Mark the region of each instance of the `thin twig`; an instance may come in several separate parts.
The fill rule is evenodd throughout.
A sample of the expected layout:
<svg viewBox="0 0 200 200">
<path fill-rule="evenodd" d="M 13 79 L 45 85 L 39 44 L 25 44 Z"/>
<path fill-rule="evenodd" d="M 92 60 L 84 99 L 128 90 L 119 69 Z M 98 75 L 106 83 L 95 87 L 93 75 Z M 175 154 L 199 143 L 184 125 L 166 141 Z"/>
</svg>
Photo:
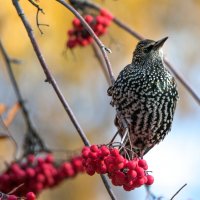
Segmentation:
<svg viewBox="0 0 200 200">
<path fill-rule="evenodd" d="M 28 0 L 35 8 L 36 6 L 37 11 L 36 16 L 36 23 L 39 30 L 42 35 L 43 33 L 43 32 L 40 27 L 41 26 L 45 26 L 49 27 L 49 25 L 47 24 L 43 24 L 39 22 L 39 13 L 42 12 L 40 13 L 45 14 L 43 10 L 38 4 L 33 1 L 35 0 Z"/>
<path fill-rule="evenodd" d="M 12 67 L 11 65 L 12 61 L 9 57 L 0 40 L 0 48 L 2 52 L 2 54 L 6 64 L 6 66 L 8 73 L 10 79 L 15 93 L 19 104 L 22 111 L 22 114 L 24 118 L 27 128 L 27 132 L 25 136 L 24 143 L 24 155 L 29 154 L 27 153 L 34 153 L 32 152 L 33 151 L 29 152 L 29 150 L 32 150 L 36 148 L 36 146 L 40 148 L 39 149 L 43 151 L 44 150 L 48 151 L 44 143 L 35 130 L 30 118 L 28 111 L 25 106 L 24 101 L 22 96 L 18 85 L 13 72 Z M 19 151 L 16 151 L 16 155 L 17 153 Z M 12 139 L 14 140 L 13 136 Z M 15 147 L 18 148 L 18 146 Z"/>
<path fill-rule="evenodd" d="M 3 46 L 1 40 L 0 43 L 0 48 L 2 52 L 3 57 L 5 61 L 9 76 L 14 89 L 16 95 L 18 100 L 18 102 L 21 108 L 23 116 L 26 122 L 27 128 L 28 129 L 33 127 L 30 119 L 29 114 L 24 104 L 24 101 L 21 94 L 15 78 L 14 75 L 11 65 L 11 60 L 8 55 L 4 47 Z"/>
<path fill-rule="evenodd" d="M 185 183 L 174 195 L 169 199 L 172 200 L 173 200 L 176 195 L 186 186 L 187 186 L 187 183 Z"/>
<path fill-rule="evenodd" d="M 40 11 L 41 10 L 37 9 L 36 18 L 36 23 L 39 30 L 42 35 L 43 33 L 43 32 L 41 28 L 40 27 L 40 26 L 44 26 L 49 27 L 49 25 L 48 24 L 40 23 L 39 20 L 39 15 Z M 45 13 L 43 12 L 42 12 L 43 14 Z"/>
<path fill-rule="evenodd" d="M 85 145 L 89 146 L 90 144 L 86 136 L 78 122 L 69 105 L 58 86 L 47 65 L 42 55 L 36 40 L 34 36 L 33 31 L 21 7 L 18 1 L 19 0 L 12 0 L 14 6 L 18 14 L 21 19 L 26 30 L 34 50 L 36 54 L 46 76 L 46 80 L 51 84 L 54 90 L 62 104 L 64 108 L 72 122 L 78 133 Z M 116 198 L 107 180 L 106 179 L 105 175 L 101 175 L 101 177 L 108 192 L 112 200 L 116 200 Z M 105 48 L 101 42 L 99 43 L 101 46 L 102 52 L 105 58 L 105 61 L 107 58 L 107 64 L 109 64 L 109 60 L 108 60 L 106 52 L 105 53 Z M 76 10 L 72 9 L 74 13 L 79 16 L 79 15 Z M 65 4 L 62 5 L 66 5 L 65 2 L 59 1 Z M 100 41 L 97 37 L 97 41 L 99 42 Z M 84 20 L 81 16 L 82 21 Z M 85 21 L 83 22 L 87 24 Z"/>
<path fill-rule="evenodd" d="M 42 55 L 36 40 L 34 35 L 33 32 L 32 28 L 29 23 L 20 5 L 18 0 L 12 0 L 13 4 L 15 7 L 18 14 L 21 19 L 26 30 L 34 50 L 42 67 L 44 72 L 46 76 L 46 81 L 50 83 L 52 86 L 62 104 L 65 110 L 68 114 L 72 122 L 80 136 L 83 141 L 85 145 L 89 146 L 89 142 L 84 133 L 72 111 L 66 100 L 56 82 L 56 81 L 52 75 Z"/>
<path fill-rule="evenodd" d="M 185 80 L 175 69 L 165 57 L 164 60 L 164 61 L 167 66 L 174 75 L 176 78 L 176 79 L 180 81 L 180 82 L 194 99 L 199 105 L 200 103 L 200 98 L 197 94 L 192 88 Z M 114 23 L 121 28 L 136 38 L 136 39 L 141 40 L 145 39 L 145 37 L 131 28 L 123 22 L 116 17 L 114 17 L 113 20 Z M 74 0 L 70 0 L 70 4 L 71 2 L 73 6 L 74 5 L 80 8 L 83 7 L 88 7 L 94 9 L 98 11 L 102 9 L 100 6 L 90 1 L 84 0 L 86 1 Z"/>
<path fill-rule="evenodd" d="M 105 62 L 102 56 L 99 51 L 99 49 L 95 43 L 93 43 L 92 46 L 94 53 L 96 57 L 99 62 L 104 75 L 108 84 L 110 85 L 111 84 L 110 80 L 111 81 L 109 78 L 108 74 L 107 67 L 105 64 Z"/>
<path fill-rule="evenodd" d="M 115 80 L 111 65 L 107 55 L 107 51 L 108 52 L 110 53 L 111 51 L 101 42 L 92 29 L 85 20 L 77 11 L 76 9 L 75 9 L 70 5 L 63 0 L 55 0 L 60 3 L 72 12 L 81 22 L 84 27 L 94 39 L 97 44 L 101 50 L 103 56 L 106 63 L 107 68 L 112 85 L 115 81 Z"/>
<path fill-rule="evenodd" d="M 10 195 L 14 193 L 25 184 L 23 183 L 13 189 L 8 193 L 6 194 Z"/>
<path fill-rule="evenodd" d="M 197 102 L 199 105 L 200 103 L 200 98 L 197 94 L 184 79 L 184 78 L 180 76 L 180 75 L 174 68 L 170 62 L 165 58 L 164 59 L 165 63 L 168 67 L 170 70 L 179 81 L 185 88 L 190 94 Z"/>
</svg>

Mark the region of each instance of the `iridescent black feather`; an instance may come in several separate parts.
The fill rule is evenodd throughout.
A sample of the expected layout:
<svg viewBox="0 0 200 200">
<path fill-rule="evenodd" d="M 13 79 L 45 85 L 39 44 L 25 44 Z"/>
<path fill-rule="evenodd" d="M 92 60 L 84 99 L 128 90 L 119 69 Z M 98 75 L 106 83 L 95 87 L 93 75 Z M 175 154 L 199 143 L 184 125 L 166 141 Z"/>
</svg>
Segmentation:
<svg viewBox="0 0 200 200">
<path fill-rule="evenodd" d="M 124 133 L 123 127 L 120 119 L 124 119 L 127 123 L 129 132 L 130 140 L 126 145 L 131 146 L 135 152 L 140 152 L 137 154 L 143 155 L 148 151 L 156 144 L 163 140 L 167 133 L 170 131 L 176 105 L 178 98 L 177 86 L 173 77 L 165 67 L 163 60 L 163 54 L 161 48 L 167 38 L 164 38 L 156 42 L 152 40 L 144 40 L 139 42 L 133 55 L 132 63 L 128 65 L 121 71 L 114 84 L 108 90 L 108 95 L 112 97 L 111 105 L 115 106 L 117 113 L 115 122 L 122 137 Z"/>
</svg>

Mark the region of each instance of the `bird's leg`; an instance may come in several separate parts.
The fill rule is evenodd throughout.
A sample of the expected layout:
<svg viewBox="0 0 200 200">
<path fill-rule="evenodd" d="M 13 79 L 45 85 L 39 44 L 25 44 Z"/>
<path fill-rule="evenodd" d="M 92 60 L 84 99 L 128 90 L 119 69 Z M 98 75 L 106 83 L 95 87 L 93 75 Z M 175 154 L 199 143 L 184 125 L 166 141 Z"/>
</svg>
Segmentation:
<svg viewBox="0 0 200 200">
<path fill-rule="evenodd" d="M 120 134 L 119 130 L 118 130 L 113 137 L 109 143 L 110 144 L 112 144 L 115 139 L 116 138 L 118 134 Z"/>
<path fill-rule="evenodd" d="M 120 143 L 122 144 L 120 145 L 124 144 L 124 146 L 127 142 L 127 139 L 126 138 L 128 134 L 128 129 L 126 129 L 125 133 L 124 133 Z M 125 141 L 125 142 L 124 143 L 124 141 Z"/>
</svg>

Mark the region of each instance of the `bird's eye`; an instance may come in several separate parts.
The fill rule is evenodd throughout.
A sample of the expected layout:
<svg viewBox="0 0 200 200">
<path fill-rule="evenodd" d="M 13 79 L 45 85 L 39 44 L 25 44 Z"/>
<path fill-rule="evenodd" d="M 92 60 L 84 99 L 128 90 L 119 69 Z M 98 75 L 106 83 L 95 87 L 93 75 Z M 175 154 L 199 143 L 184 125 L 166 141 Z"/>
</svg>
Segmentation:
<svg viewBox="0 0 200 200">
<path fill-rule="evenodd" d="M 152 50 L 153 46 L 153 44 L 151 44 L 149 45 L 143 49 L 144 53 L 148 53 Z"/>
</svg>

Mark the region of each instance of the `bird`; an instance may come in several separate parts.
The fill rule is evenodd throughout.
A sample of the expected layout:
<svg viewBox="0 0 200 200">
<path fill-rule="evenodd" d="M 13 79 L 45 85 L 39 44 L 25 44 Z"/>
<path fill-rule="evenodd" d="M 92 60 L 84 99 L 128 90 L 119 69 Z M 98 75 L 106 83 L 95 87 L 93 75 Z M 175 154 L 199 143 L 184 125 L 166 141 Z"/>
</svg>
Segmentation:
<svg viewBox="0 0 200 200">
<path fill-rule="evenodd" d="M 133 53 L 132 62 L 122 69 L 114 83 L 108 88 L 107 92 L 108 96 L 111 96 L 111 100 L 110 104 L 116 109 L 115 125 L 117 126 L 119 134 L 123 137 L 125 134 L 125 130 L 128 130 L 128 141 L 126 140 L 125 146 L 133 151 L 136 156 L 142 157 L 157 144 L 161 142 L 171 129 L 173 119 L 177 103 L 179 96 L 177 86 L 175 79 L 167 69 L 164 62 L 164 57 L 162 48 L 168 36 L 157 41 L 146 39 L 139 41 Z"/>
</svg>

